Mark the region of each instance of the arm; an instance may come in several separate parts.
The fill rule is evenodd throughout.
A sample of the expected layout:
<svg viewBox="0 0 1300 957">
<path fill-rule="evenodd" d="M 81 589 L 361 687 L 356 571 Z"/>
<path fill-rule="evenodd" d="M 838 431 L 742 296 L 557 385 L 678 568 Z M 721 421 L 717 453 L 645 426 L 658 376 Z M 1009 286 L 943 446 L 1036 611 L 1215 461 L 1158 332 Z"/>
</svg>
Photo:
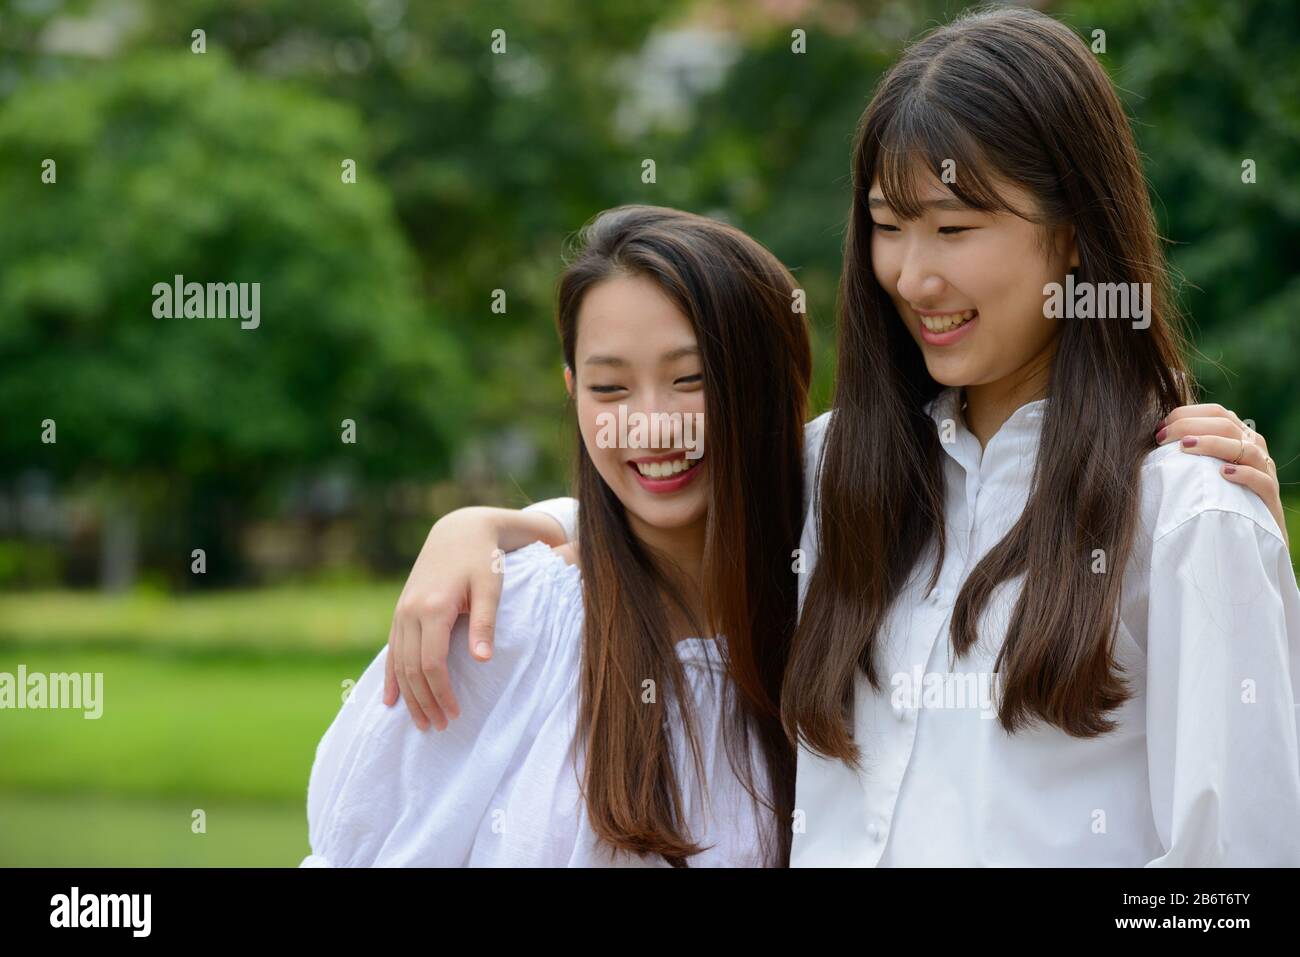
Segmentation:
<svg viewBox="0 0 1300 957">
<path fill-rule="evenodd" d="M 1300 598 L 1284 542 L 1257 520 L 1235 512 L 1213 510 L 1194 515 L 1155 542 L 1150 569 L 1147 646 L 1147 744 L 1152 810 L 1164 853 L 1147 866 L 1300 866 L 1300 760 L 1297 753 L 1297 683 L 1300 673 Z"/>
<path fill-rule="evenodd" d="M 431 722 L 442 731 L 461 711 L 451 688 L 446 664 L 451 631 L 461 614 L 471 614 L 467 639 L 472 660 L 487 661 L 492 655 L 493 631 L 501 587 L 501 554 L 539 540 L 553 546 L 563 544 L 576 524 L 576 502 L 570 499 L 557 499 L 535 504 L 522 511 L 481 507 L 464 508 L 447 514 L 432 527 L 398 600 L 390 630 L 383 699 L 386 706 L 395 704 L 400 693 L 417 725 L 424 731 Z"/>
<path fill-rule="evenodd" d="M 564 820 L 550 821 L 544 840 L 506 840 L 513 826 L 548 824 L 535 819 L 540 787 L 524 785 L 530 775 L 556 773 L 558 737 L 541 737 L 538 730 L 573 699 L 564 689 L 576 679 L 580 628 L 568 627 L 560 592 L 546 562 L 527 558 L 507 563 L 493 668 L 472 668 L 465 620 L 457 623 L 447 658 L 459 676 L 464 715 L 444 733 L 428 739 L 401 711 L 385 707 L 380 698 L 388 649 L 382 649 L 357 683 L 317 747 L 308 786 L 308 832 L 313 855 L 306 863 L 339 866 L 440 866 L 538 864 L 567 859 L 563 845 L 572 838 Z"/>
</svg>

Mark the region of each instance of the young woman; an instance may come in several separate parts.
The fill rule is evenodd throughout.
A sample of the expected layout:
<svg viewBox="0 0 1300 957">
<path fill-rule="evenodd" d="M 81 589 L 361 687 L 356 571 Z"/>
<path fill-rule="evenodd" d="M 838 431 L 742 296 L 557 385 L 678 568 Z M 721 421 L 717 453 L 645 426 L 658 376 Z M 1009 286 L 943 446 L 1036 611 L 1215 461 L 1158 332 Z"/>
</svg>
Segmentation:
<svg viewBox="0 0 1300 957">
<path fill-rule="evenodd" d="M 844 271 L 836 414 L 811 436 L 824 444 L 815 521 L 805 530 L 804 549 L 817 557 L 783 691 L 783 714 L 800 735 L 797 806 L 808 822 L 792 855 L 796 864 L 1128 865 L 1300 865 L 1300 770 L 1296 722 L 1300 665 L 1300 597 L 1281 530 L 1260 499 L 1219 478 L 1216 463 L 1187 449 L 1272 471 L 1262 445 L 1213 434 L 1175 443 L 1165 416 L 1190 398 L 1172 299 L 1136 146 L 1115 90 L 1087 46 L 1063 24 L 1031 11 L 1007 10 L 960 20 L 911 47 L 883 81 L 861 122 L 854 155 L 854 196 Z M 1130 292 L 1129 309 L 1057 311 L 1051 300 L 1069 289 Z"/>
<path fill-rule="evenodd" d="M 580 550 L 533 544 L 504 557 L 494 667 L 473 670 L 462 660 L 463 716 L 451 730 L 430 739 L 380 700 L 388 648 L 366 670 L 318 747 L 307 796 L 312 866 L 433 865 L 593 866 L 608 865 L 785 866 L 790 856 L 794 753 L 781 727 L 777 700 L 796 615 L 797 584 L 787 564 L 798 540 L 802 507 L 802 431 L 812 359 L 802 314 L 791 309 L 796 283 L 774 256 L 736 229 L 691 214 L 651 207 L 624 207 L 599 215 L 583 233 L 581 251 L 560 279 L 557 320 L 580 435 L 576 481 L 582 519 Z"/>
<path fill-rule="evenodd" d="M 958 20 L 911 47 L 881 84 L 860 125 L 854 161 L 854 195 L 842 282 L 836 409 L 807 430 L 815 500 L 802 542 L 804 610 L 782 690 L 782 715 L 799 742 L 793 864 L 1300 864 L 1300 786 L 1296 729 L 1300 602 L 1286 549 L 1275 468 L 1263 441 L 1218 407 L 1192 406 L 1175 314 L 1137 151 L 1115 91 L 1085 45 L 1063 25 L 1032 11 L 1006 10 Z M 426 655 L 424 698 L 440 728 L 457 709 L 439 658 L 447 630 L 436 618 L 411 612 L 423 602 L 445 616 L 463 611 L 468 583 L 481 580 L 449 550 L 492 541 L 515 520 L 493 512 L 436 525 L 397 612 L 392 644 L 402 656 Z M 1048 305 L 1065 288 L 1092 294 L 1092 308 L 1057 312 Z M 491 594 L 478 583 L 471 599 L 478 626 L 490 620 Z M 401 687 L 414 713 L 415 680 Z M 571 527 L 565 505 L 545 507 Z"/>
</svg>

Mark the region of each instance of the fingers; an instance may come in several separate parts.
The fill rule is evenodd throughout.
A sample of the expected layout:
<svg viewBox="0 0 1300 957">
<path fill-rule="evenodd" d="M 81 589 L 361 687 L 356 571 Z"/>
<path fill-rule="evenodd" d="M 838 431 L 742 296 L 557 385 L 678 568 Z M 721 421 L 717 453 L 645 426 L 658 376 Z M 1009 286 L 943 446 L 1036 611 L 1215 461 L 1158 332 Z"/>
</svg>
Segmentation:
<svg viewBox="0 0 1300 957">
<path fill-rule="evenodd" d="M 1240 428 L 1244 428 L 1244 425 L 1234 412 L 1217 403 L 1204 403 L 1179 407 L 1170 412 L 1162 424 L 1167 426 L 1179 421 L 1190 418 L 1220 418 L 1232 423 Z"/>
<path fill-rule="evenodd" d="M 493 654 L 495 619 L 501 595 L 502 575 L 496 571 L 495 558 L 492 570 L 472 579 L 471 587 L 470 619 L 468 633 L 469 650 L 472 657 L 481 661 L 489 660 Z"/>
<path fill-rule="evenodd" d="M 1227 463 L 1256 470 L 1268 475 L 1269 459 L 1265 451 L 1259 446 L 1249 441 L 1210 435 L 1191 435 L 1180 439 L 1180 446 L 1184 452 L 1215 457 Z"/>
<path fill-rule="evenodd" d="M 388 652 L 385 663 L 385 679 L 383 697 L 384 704 L 389 707 L 396 703 L 399 693 L 399 687 L 394 666 L 395 650 L 394 651 L 396 620 L 390 627 L 390 632 L 388 644 Z"/>
<path fill-rule="evenodd" d="M 460 713 L 459 705 L 451 688 L 447 659 L 451 631 L 457 616 L 441 616 L 431 613 L 420 618 L 420 667 L 422 678 L 430 694 L 442 712 L 444 723 L 458 717 Z M 446 728 L 445 723 L 438 730 Z"/>
<path fill-rule="evenodd" d="M 1210 435 L 1191 435 L 1183 437 L 1179 443 L 1182 451 L 1192 454 L 1209 456 L 1224 460 L 1220 472 L 1226 480 L 1250 489 L 1265 503 L 1289 546 L 1285 517 L 1282 507 L 1276 464 L 1269 455 L 1262 436 L 1247 430 L 1241 439 Z"/>
<path fill-rule="evenodd" d="M 1278 525 L 1284 540 L 1289 544 L 1285 518 L 1278 495 L 1278 484 L 1275 467 L 1267 463 L 1263 470 L 1250 466 L 1226 464 L 1219 470 L 1227 481 L 1247 487 L 1265 502 Z"/>
<path fill-rule="evenodd" d="M 1265 437 L 1237 416 L 1235 412 L 1216 403 L 1207 403 L 1180 407 L 1174 410 L 1161 422 L 1157 436 L 1157 444 L 1164 444 L 1168 441 L 1178 440 L 1187 435 L 1217 435 L 1234 439 L 1243 438 L 1248 442 L 1252 441 L 1263 449 L 1267 457 L 1268 447 Z"/>
<path fill-rule="evenodd" d="M 422 665 L 421 628 L 419 620 L 404 622 L 401 646 L 401 660 L 398 664 L 398 677 L 402 692 L 413 720 L 424 731 L 431 723 L 441 731 L 446 725 L 446 719 L 431 690 L 425 677 Z"/>
<path fill-rule="evenodd" d="M 1232 420 L 1220 417 L 1196 417 L 1188 416 L 1171 421 L 1169 418 L 1156 434 L 1157 444 L 1164 445 L 1190 435 L 1201 436 L 1218 436 L 1235 441 L 1244 434 L 1242 429 Z"/>
</svg>

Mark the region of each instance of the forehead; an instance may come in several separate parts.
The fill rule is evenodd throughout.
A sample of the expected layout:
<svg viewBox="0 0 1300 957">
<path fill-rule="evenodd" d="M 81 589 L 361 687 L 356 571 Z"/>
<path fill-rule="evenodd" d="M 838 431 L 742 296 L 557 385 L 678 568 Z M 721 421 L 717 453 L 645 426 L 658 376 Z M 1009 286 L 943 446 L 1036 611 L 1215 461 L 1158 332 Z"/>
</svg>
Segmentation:
<svg viewBox="0 0 1300 957">
<path fill-rule="evenodd" d="M 616 276 L 596 284 L 585 295 L 579 309 L 575 349 L 579 363 L 587 353 L 619 354 L 631 360 L 642 355 L 656 357 L 669 349 L 697 343 L 690 320 L 655 282 L 643 276 Z"/>
<path fill-rule="evenodd" d="M 914 154 L 906 160 L 895 160 L 885 169 L 876 169 L 869 187 L 867 201 L 871 208 L 894 212 L 909 218 L 937 212 L 972 212 L 993 216 L 1006 215 L 1033 220 L 1039 206 L 1032 194 L 992 169 L 965 167 L 958 161 L 944 171 L 956 189 L 944 182 L 923 157 Z"/>
</svg>

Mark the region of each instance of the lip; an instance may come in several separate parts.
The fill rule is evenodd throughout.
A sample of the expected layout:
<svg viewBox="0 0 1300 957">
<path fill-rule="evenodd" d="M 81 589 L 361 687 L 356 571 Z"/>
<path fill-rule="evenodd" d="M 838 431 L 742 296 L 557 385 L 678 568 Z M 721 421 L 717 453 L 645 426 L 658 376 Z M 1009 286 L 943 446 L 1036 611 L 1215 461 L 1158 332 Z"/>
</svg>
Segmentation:
<svg viewBox="0 0 1300 957">
<path fill-rule="evenodd" d="M 675 493 L 689 484 L 704 467 L 703 461 L 684 472 L 668 478 L 653 478 L 641 475 L 636 466 L 635 462 L 645 462 L 670 460 L 681 457 L 680 453 L 671 455 L 637 459 L 628 462 L 627 466 L 643 489 L 654 494 L 668 494 Z"/>
<path fill-rule="evenodd" d="M 976 315 L 957 329 L 941 333 L 934 333 L 927 329 L 924 324 L 918 321 L 917 325 L 922 340 L 928 344 L 938 346 L 948 346 L 962 339 L 981 319 L 977 310 Z M 940 311 L 933 311 L 913 310 L 920 316 L 934 316 L 950 314 L 956 310 Z"/>
<path fill-rule="evenodd" d="M 643 456 L 628 460 L 630 463 L 641 463 L 646 464 L 670 461 L 683 458 L 690 458 L 691 449 L 678 449 L 666 453 L 655 455 Z"/>
</svg>

